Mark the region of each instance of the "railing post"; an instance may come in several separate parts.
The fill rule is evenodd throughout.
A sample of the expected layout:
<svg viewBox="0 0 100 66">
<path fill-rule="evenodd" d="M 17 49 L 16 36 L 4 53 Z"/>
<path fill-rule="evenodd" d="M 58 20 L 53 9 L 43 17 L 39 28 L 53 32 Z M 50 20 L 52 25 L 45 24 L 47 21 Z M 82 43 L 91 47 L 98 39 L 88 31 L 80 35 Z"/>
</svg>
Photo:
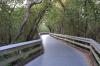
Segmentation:
<svg viewBox="0 0 100 66">
<path fill-rule="evenodd" d="M 0 47 L 0 55 L 2 58 L 3 59 L 0 58 L 0 66 L 5 66 L 11 64 L 13 64 L 13 66 L 15 65 L 19 66 L 18 64 L 20 63 L 21 65 L 21 66 L 25 66 L 23 65 L 29 61 L 27 60 L 31 60 L 33 56 L 35 59 L 37 57 L 43 53 L 43 48 L 42 41 L 43 40 L 39 39 L 37 40 L 36 40 L 25 42 L 14 44 L 9 45 Z M 20 59 L 20 61 L 21 62 L 16 62 L 19 61 Z M 33 49 L 30 49 L 31 48 Z"/>
<path fill-rule="evenodd" d="M 66 41 L 71 43 L 77 46 L 77 45 L 85 48 L 84 49 L 86 49 L 86 48 L 89 49 L 90 53 L 92 53 L 93 57 L 94 57 L 96 62 L 97 62 L 98 66 L 100 66 L 100 44 L 98 43 L 92 39 L 80 37 L 67 35 L 58 34 L 50 33 L 51 36 L 55 38 L 59 38 L 58 39 Z"/>
</svg>

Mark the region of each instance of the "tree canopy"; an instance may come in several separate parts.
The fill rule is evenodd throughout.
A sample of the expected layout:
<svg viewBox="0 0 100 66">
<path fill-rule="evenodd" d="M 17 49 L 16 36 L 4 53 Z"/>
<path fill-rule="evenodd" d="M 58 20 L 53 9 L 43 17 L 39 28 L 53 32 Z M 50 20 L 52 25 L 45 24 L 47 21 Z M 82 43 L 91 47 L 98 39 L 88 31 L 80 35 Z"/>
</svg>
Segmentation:
<svg viewBox="0 0 100 66">
<path fill-rule="evenodd" d="M 43 31 L 49 32 L 65 34 L 70 35 L 86 37 L 92 38 L 98 41 L 100 41 L 100 21 L 100 1 L 98 0 L 42 0 L 44 1 L 40 0 L 0 0 L 0 44 L 2 45 L 19 42 L 33 40 L 38 38 L 39 37 L 38 34 L 40 32 L 45 32 Z"/>
</svg>

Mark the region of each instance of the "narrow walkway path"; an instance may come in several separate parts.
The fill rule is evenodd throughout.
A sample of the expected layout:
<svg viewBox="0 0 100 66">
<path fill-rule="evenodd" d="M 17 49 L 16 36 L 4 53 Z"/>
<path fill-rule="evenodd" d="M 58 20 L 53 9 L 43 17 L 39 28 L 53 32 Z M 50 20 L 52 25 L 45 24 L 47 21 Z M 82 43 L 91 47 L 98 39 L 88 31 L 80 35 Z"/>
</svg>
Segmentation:
<svg viewBox="0 0 100 66">
<path fill-rule="evenodd" d="M 46 35 L 42 36 L 42 37 L 45 50 L 45 53 L 39 57 L 25 65 L 26 66 L 89 66 L 85 57 L 84 54 L 74 48 L 71 47 L 64 44 L 64 42 L 62 42 L 54 38 L 49 36 L 50 35 Z"/>
</svg>

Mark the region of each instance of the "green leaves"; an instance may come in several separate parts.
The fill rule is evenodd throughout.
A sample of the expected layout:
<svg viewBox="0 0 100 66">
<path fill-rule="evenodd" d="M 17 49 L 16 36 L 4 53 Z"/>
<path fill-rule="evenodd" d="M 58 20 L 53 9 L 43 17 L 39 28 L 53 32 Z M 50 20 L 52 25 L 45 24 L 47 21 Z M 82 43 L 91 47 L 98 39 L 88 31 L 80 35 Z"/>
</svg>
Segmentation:
<svg viewBox="0 0 100 66">
<path fill-rule="evenodd" d="M 41 31 L 51 31 L 51 32 L 67 34 L 74 35 L 97 38 L 98 41 L 100 36 L 99 32 L 100 26 L 100 11 L 99 4 L 94 4 L 97 2 L 93 0 L 44 0 L 42 3 L 36 4 L 32 6 L 29 10 L 29 17 L 26 23 L 26 24 L 21 32 L 22 32 L 22 34 L 19 38 L 19 39 L 14 42 L 25 41 L 27 37 L 28 39 L 29 37 L 27 36 L 32 36 L 36 34 L 37 34 L 38 30 Z M 7 44 L 14 40 L 15 36 L 20 32 L 21 25 L 23 24 L 23 20 L 26 18 L 24 17 L 25 11 L 25 7 L 24 9 L 23 4 L 24 0 L 5 0 L 5 2 L 1 2 L 0 0 L 0 43 Z M 33 35 L 28 35 L 28 34 L 32 34 Z"/>
<path fill-rule="evenodd" d="M 50 28 L 50 29 L 52 32 L 61 33 L 63 29 L 63 33 L 73 35 L 83 36 L 85 37 L 89 37 L 93 38 L 91 36 L 98 38 L 99 34 L 98 36 L 99 32 L 98 34 L 98 28 L 100 28 L 100 19 L 99 21 L 100 17 L 100 13 L 99 15 L 100 10 L 99 5 L 96 5 L 95 2 L 97 1 L 89 0 L 68 0 L 64 1 L 60 0 L 53 0 L 52 2 L 52 6 L 49 11 L 48 10 L 46 14 L 45 14 L 43 22 L 45 22 L 48 28 Z M 62 1 L 64 3 L 62 3 L 64 6 L 65 11 L 64 12 L 62 7 L 64 7 L 61 4 Z"/>
</svg>

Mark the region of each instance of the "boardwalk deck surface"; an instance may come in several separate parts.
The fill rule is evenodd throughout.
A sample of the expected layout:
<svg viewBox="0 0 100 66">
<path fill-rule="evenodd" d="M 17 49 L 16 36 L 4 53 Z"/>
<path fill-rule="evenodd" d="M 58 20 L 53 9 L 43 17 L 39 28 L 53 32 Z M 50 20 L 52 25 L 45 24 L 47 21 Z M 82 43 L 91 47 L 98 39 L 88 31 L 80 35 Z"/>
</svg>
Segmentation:
<svg viewBox="0 0 100 66">
<path fill-rule="evenodd" d="M 84 54 L 76 49 L 67 45 L 65 45 L 65 43 L 58 40 L 54 38 L 49 36 L 50 35 L 44 35 L 43 37 L 42 35 L 43 43 L 45 50 L 44 54 L 40 56 L 34 60 L 25 65 L 26 66 L 89 66 L 87 62 L 87 60 Z"/>
</svg>

